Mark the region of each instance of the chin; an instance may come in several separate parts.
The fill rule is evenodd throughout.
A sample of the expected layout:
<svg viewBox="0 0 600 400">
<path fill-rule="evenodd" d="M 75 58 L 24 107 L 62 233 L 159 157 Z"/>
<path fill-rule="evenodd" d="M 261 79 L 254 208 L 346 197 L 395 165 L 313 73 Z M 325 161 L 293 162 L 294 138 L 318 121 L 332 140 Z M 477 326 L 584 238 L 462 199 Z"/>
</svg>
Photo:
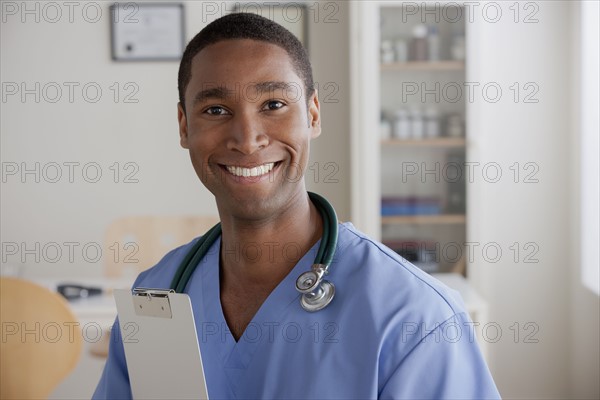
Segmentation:
<svg viewBox="0 0 600 400">
<path fill-rule="evenodd" d="M 245 198 L 241 199 L 235 198 L 228 198 L 223 204 L 222 211 L 233 217 L 246 220 L 261 220 L 267 218 L 275 212 L 275 205 L 273 204 L 272 197 L 266 199 L 258 198 Z"/>
<path fill-rule="evenodd" d="M 239 204 L 235 207 L 229 209 L 230 211 L 230 215 L 235 218 L 240 220 L 255 221 L 259 221 L 267 219 L 274 214 L 274 210 L 263 202 L 257 202 L 256 204 L 252 204 L 248 203 L 244 204 Z"/>
</svg>

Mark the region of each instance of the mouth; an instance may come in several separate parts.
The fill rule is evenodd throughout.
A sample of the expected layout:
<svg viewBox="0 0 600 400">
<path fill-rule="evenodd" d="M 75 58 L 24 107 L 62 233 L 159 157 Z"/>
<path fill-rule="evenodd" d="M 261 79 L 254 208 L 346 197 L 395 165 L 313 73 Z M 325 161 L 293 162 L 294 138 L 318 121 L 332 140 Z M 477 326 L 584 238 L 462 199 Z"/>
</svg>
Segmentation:
<svg viewBox="0 0 600 400">
<path fill-rule="evenodd" d="M 239 177 L 250 177 L 254 178 L 262 176 L 267 174 L 273 170 L 278 163 L 272 162 L 249 168 L 237 166 L 225 166 L 226 170 L 233 175 Z"/>
</svg>

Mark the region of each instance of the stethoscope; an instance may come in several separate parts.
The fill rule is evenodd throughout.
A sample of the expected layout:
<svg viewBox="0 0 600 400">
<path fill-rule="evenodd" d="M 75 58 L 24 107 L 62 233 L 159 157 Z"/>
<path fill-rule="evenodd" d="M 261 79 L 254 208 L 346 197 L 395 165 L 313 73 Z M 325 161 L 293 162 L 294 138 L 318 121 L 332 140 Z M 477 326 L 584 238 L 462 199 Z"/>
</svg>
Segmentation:
<svg viewBox="0 0 600 400">
<path fill-rule="evenodd" d="M 295 286 L 302 295 L 300 301 L 302 308 L 310 312 L 316 312 L 326 307 L 332 300 L 335 294 L 335 286 L 324 278 L 333 259 L 337 244 L 338 232 L 338 223 L 337 216 L 333 207 L 324 197 L 308 191 L 309 197 L 321 214 L 323 221 L 323 234 L 318 251 L 311 269 L 303 273 L 297 278 Z M 219 222 L 197 241 L 192 248 L 186 255 L 180 265 L 171 283 L 171 289 L 178 293 L 183 293 L 190 278 L 199 263 L 206 255 L 211 247 L 222 233 L 221 225 Z"/>
</svg>

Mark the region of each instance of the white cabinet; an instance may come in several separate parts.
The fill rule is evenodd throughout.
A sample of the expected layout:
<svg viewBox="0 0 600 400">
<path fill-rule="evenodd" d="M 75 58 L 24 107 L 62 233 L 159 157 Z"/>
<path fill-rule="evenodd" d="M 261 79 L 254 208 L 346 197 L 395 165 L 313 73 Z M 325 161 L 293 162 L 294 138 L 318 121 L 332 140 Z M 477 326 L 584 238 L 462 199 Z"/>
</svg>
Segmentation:
<svg viewBox="0 0 600 400">
<path fill-rule="evenodd" d="M 453 162 L 467 163 L 473 148 L 471 133 L 473 105 L 468 100 L 470 66 L 475 64 L 469 57 L 474 42 L 469 35 L 472 27 L 462 21 L 462 27 L 455 28 L 447 23 L 440 26 L 440 60 L 396 62 L 381 64 L 380 41 L 410 36 L 412 27 L 420 21 L 421 13 L 413 14 L 403 22 L 402 8 L 415 2 L 370 1 L 366 2 L 352 2 L 351 15 L 352 49 L 351 53 L 352 95 L 352 128 L 351 132 L 352 178 L 352 218 L 355 225 L 368 234 L 384 242 L 395 239 L 420 238 L 438 243 L 438 255 L 442 261 L 435 276 L 448 286 L 459 291 L 473 320 L 482 327 L 488 322 L 487 304 L 469 284 L 471 275 L 476 275 L 476 265 L 470 265 L 463 259 L 467 254 L 464 244 L 469 242 L 469 227 L 473 225 L 467 211 L 474 208 L 473 204 L 466 205 L 468 196 L 466 183 L 462 188 L 460 207 L 451 206 L 452 191 L 449 186 L 453 179 L 449 169 Z M 450 135 L 443 122 L 440 137 L 381 138 L 381 111 L 415 107 L 425 109 L 429 106 L 437 107 L 439 115 L 460 114 L 463 122 L 463 135 Z M 382 216 L 382 200 L 384 196 L 435 198 L 440 199 L 438 212 L 407 212 Z M 465 34 L 465 60 L 452 60 L 450 48 L 455 34 Z M 424 2 L 432 9 L 456 2 Z M 451 88 L 459 86 L 463 91 L 455 102 Z M 401 92 L 416 86 L 422 92 L 412 95 Z M 482 351 L 487 355 L 487 347 L 477 331 Z M 461 274 L 447 274 L 457 270 Z M 452 161 L 457 154 L 461 159 Z M 415 174 L 411 167 L 417 167 Z M 424 102 L 422 96 L 425 87 Z"/>
<path fill-rule="evenodd" d="M 379 239 L 428 272 L 466 272 L 466 206 L 465 163 L 467 159 L 468 130 L 465 122 L 468 111 L 466 70 L 465 66 L 466 42 L 465 10 L 455 2 L 441 3 L 387 2 L 356 2 L 352 13 L 357 45 L 353 48 L 354 82 L 358 82 L 353 101 L 354 120 L 353 128 L 353 156 L 357 167 L 353 176 L 353 217 L 359 227 Z"/>
</svg>

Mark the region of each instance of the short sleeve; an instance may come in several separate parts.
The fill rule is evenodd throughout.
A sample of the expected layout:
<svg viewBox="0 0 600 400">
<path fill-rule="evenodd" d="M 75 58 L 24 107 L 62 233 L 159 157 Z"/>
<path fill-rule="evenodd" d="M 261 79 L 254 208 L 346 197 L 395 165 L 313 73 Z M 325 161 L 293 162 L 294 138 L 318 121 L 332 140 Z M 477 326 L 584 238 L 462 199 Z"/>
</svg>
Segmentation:
<svg viewBox="0 0 600 400">
<path fill-rule="evenodd" d="M 421 341 L 397 364 L 396 368 L 392 371 L 379 394 L 379 399 L 499 399 L 500 395 L 484 360 L 476 341 L 473 325 L 466 313 L 460 313 L 454 315 L 428 332 L 423 330 Z M 398 338 L 399 344 L 402 338 Z"/>
</svg>

